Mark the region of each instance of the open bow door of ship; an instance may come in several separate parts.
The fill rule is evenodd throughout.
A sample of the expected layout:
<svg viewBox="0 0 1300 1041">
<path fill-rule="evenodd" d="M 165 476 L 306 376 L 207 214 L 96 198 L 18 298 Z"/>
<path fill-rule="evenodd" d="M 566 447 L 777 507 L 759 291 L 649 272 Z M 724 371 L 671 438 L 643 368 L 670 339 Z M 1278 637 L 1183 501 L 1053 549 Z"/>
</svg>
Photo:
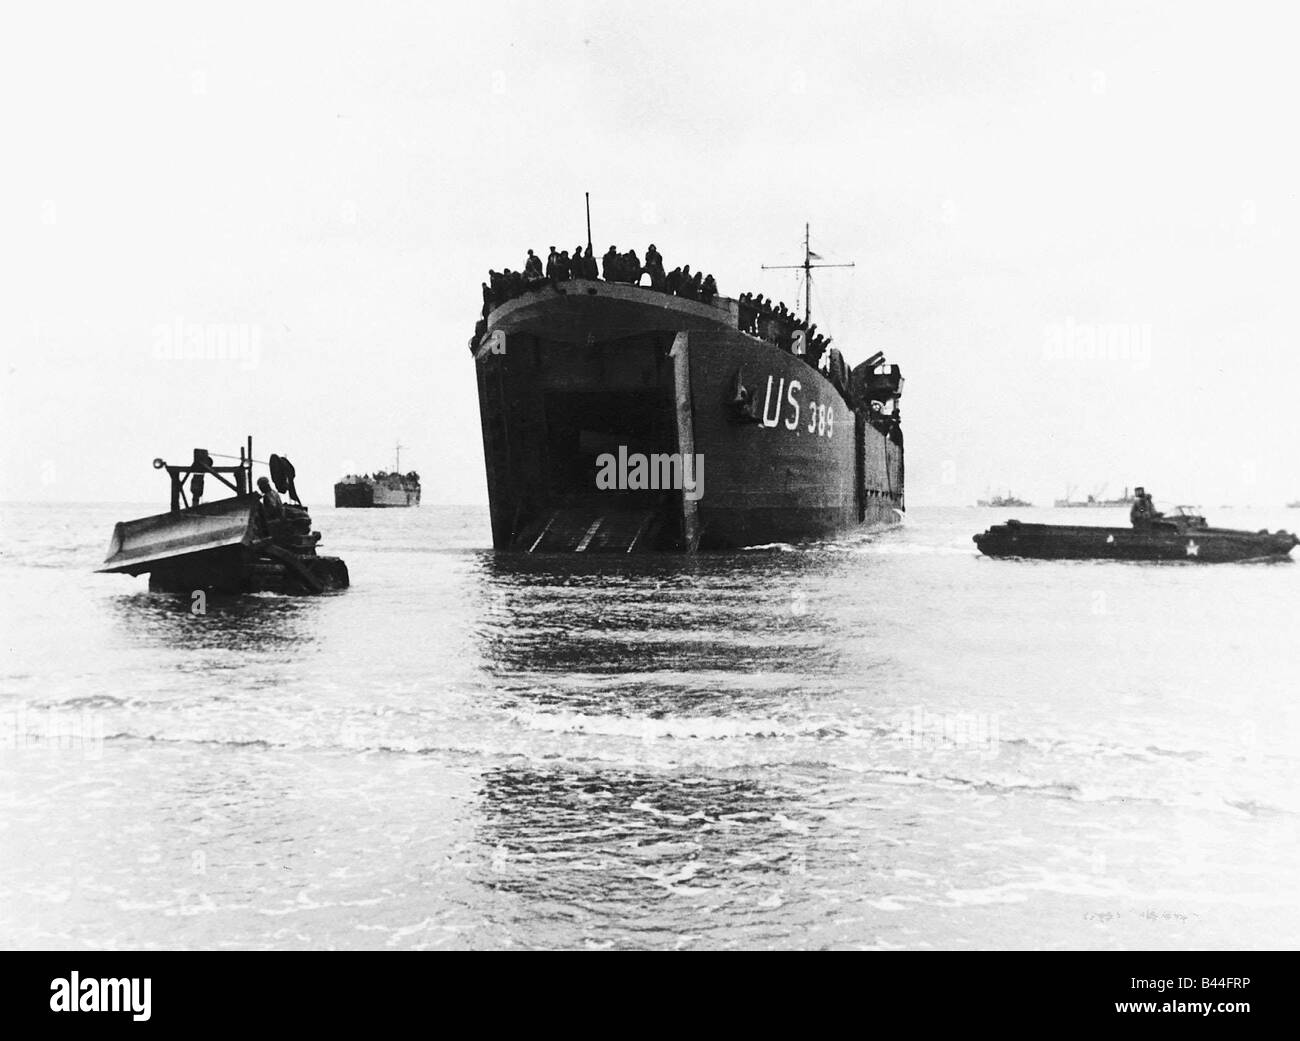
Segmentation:
<svg viewBox="0 0 1300 1041">
<path fill-rule="evenodd" d="M 683 491 L 669 482 L 666 475 L 691 448 L 690 385 L 685 333 L 660 333 L 581 343 L 537 341 L 533 350 L 517 349 L 509 356 L 511 366 L 502 398 L 513 437 L 507 437 L 513 479 L 504 491 L 517 503 L 510 548 L 535 553 L 626 553 L 665 548 L 694 548 L 694 502 L 689 503 L 691 523 L 686 522 Z M 529 416 L 541 416 L 541 424 L 529 424 Z"/>
</svg>

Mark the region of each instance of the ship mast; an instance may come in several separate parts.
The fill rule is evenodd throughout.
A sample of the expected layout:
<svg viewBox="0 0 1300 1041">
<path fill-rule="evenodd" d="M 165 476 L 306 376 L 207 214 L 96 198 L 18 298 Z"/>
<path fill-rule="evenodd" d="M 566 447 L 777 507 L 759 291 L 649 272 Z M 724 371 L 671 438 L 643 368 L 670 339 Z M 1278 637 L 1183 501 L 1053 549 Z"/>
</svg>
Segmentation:
<svg viewBox="0 0 1300 1041">
<path fill-rule="evenodd" d="M 788 269 L 800 269 L 804 271 L 805 287 L 805 300 L 804 321 L 806 325 L 811 326 L 811 290 L 812 280 L 811 271 L 816 268 L 843 267 L 854 267 L 856 263 L 829 263 L 815 264 L 811 261 L 823 259 L 818 255 L 812 252 L 810 248 L 810 225 L 805 223 L 805 255 L 803 263 L 795 265 L 760 265 L 765 270 Z"/>
<path fill-rule="evenodd" d="M 399 441 L 395 446 L 395 467 L 394 472 L 400 476 L 400 452 L 402 447 Z"/>
</svg>

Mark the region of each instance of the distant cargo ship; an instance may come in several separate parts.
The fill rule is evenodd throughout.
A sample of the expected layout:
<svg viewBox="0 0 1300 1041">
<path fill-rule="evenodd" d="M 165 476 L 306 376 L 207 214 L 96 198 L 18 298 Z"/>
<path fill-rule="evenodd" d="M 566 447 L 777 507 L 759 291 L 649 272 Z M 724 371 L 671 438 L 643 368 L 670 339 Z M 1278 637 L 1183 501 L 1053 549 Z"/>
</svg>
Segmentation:
<svg viewBox="0 0 1300 1041">
<path fill-rule="evenodd" d="M 1013 507 L 1024 508 L 1033 507 L 1032 503 L 1017 497 L 1009 492 L 1004 496 L 996 496 L 978 500 L 976 506 L 981 507 L 996 508 Z"/>
<path fill-rule="evenodd" d="M 1136 501 L 1126 486 L 1121 498 L 1111 499 L 1105 499 L 1093 494 L 1088 495 L 1086 499 L 1081 501 L 1072 499 L 1072 489 L 1067 489 L 1067 498 L 1055 500 L 1054 506 L 1058 508 L 1124 508 L 1131 507 Z"/>
<path fill-rule="evenodd" d="M 403 475 L 400 471 L 400 445 L 398 445 L 393 472 L 379 471 L 372 475 L 348 475 L 334 485 L 335 508 L 371 508 L 420 506 L 421 487 L 419 474 L 413 470 Z"/>
</svg>

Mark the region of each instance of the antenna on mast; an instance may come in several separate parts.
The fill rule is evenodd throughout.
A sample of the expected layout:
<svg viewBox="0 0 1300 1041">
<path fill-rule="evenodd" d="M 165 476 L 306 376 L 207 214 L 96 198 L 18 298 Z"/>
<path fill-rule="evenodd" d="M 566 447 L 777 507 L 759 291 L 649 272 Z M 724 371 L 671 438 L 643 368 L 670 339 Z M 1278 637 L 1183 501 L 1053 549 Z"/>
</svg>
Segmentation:
<svg viewBox="0 0 1300 1041">
<path fill-rule="evenodd" d="M 819 255 L 812 252 L 810 248 L 810 225 L 805 223 L 805 255 L 803 263 L 795 265 L 761 265 L 763 270 L 786 269 L 798 269 L 803 270 L 805 279 L 805 305 L 804 320 L 806 324 L 811 325 L 811 286 L 812 282 L 811 271 L 815 268 L 844 267 L 855 267 L 855 263 L 829 263 L 815 264 L 811 262 L 815 259 L 822 259 Z"/>
<path fill-rule="evenodd" d="M 395 446 L 395 467 L 394 472 L 400 474 L 400 452 L 402 447 L 399 440 Z"/>
<path fill-rule="evenodd" d="M 588 240 L 587 242 L 588 250 L 591 250 L 592 246 L 591 221 L 590 214 L 590 191 L 584 193 L 586 198 L 586 215 Z"/>
</svg>

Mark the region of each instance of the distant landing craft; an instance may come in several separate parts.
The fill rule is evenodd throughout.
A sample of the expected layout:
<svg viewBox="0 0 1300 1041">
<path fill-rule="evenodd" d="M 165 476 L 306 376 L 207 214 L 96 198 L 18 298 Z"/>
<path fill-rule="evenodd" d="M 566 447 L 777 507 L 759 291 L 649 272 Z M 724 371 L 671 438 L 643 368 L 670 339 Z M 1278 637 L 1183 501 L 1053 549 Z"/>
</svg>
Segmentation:
<svg viewBox="0 0 1300 1041">
<path fill-rule="evenodd" d="M 402 446 L 398 444 L 396 448 L 394 472 L 378 471 L 372 476 L 368 474 L 361 476 L 349 474 L 334 485 L 335 508 L 374 508 L 419 506 L 421 494 L 420 476 L 414 470 L 403 475 L 400 471 L 400 450 Z"/>
</svg>

